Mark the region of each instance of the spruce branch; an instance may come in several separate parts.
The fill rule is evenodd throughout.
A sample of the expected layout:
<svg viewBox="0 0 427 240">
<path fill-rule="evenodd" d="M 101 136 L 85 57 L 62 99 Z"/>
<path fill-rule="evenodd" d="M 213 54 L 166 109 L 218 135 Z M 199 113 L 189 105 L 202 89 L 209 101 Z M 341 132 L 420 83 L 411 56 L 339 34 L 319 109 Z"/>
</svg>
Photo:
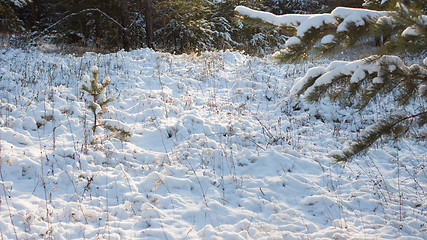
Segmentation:
<svg viewBox="0 0 427 240">
<path fill-rule="evenodd" d="M 380 139 L 383 138 L 396 140 L 400 138 L 409 131 L 410 127 L 417 119 L 425 124 L 425 120 L 427 117 L 427 111 L 424 111 L 408 116 L 404 114 L 398 114 L 392 115 L 367 129 L 360 138 L 353 142 L 348 150 L 344 150 L 342 154 L 335 154 L 331 156 L 338 163 L 343 163 L 348 161 L 359 155 L 364 153 L 375 143 Z"/>
<path fill-rule="evenodd" d="M 333 53 L 338 50 L 350 49 L 368 39 L 374 38 L 378 47 L 375 55 L 353 61 L 333 61 L 326 67 L 316 67 L 309 69 L 303 77 L 297 79 L 290 92 L 295 97 L 303 96 L 308 102 L 314 103 L 325 97 L 332 101 L 338 101 L 361 111 L 371 105 L 383 99 L 392 99 L 391 103 L 403 111 L 399 114 L 388 114 L 379 123 L 369 126 L 362 135 L 343 154 L 333 155 L 337 162 L 345 162 L 364 152 L 381 139 L 397 139 L 407 136 L 408 132 L 424 126 L 427 122 L 427 115 L 425 109 L 425 102 L 427 98 L 427 57 L 421 64 L 406 65 L 401 57 L 394 55 L 384 55 L 384 53 L 408 53 L 425 54 L 427 50 L 427 17 L 421 10 L 403 5 L 400 0 L 396 0 L 397 5 L 387 11 L 378 11 L 337 7 L 331 14 L 317 15 L 301 15 L 297 16 L 289 14 L 279 16 L 269 13 L 262 13 L 243 7 L 237 7 L 236 11 L 243 15 L 264 20 L 292 32 L 294 36 L 288 39 L 284 48 L 273 56 L 282 63 L 296 62 L 309 59 L 312 53 L 322 55 Z M 383 9 L 376 0 L 371 0 L 370 4 L 376 5 L 378 9 Z M 408 110 L 407 105 L 415 103 L 416 110 Z M 421 132 L 415 138 L 424 140 L 426 135 Z M 415 115 L 412 111 L 419 111 Z"/>
<path fill-rule="evenodd" d="M 378 56 L 375 55 L 359 60 L 347 62 L 339 61 L 334 61 L 326 68 L 319 67 L 310 69 L 304 77 L 297 79 L 297 82 L 291 90 L 291 94 L 298 96 L 303 95 L 306 100 L 310 102 L 317 102 L 321 98 L 328 96 L 333 101 L 339 99 L 347 99 L 348 103 L 353 102 L 358 103 L 354 106 L 358 109 L 363 109 L 378 97 L 387 95 L 393 93 L 397 95 L 396 102 L 400 105 L 406 105 L 417 95 L 416 93 L 421 85 L 426 83 L 427 79 L 427 68 L 418 64 L 414 64 L 410 66 L 405 65 L 402 59 L 396 56 Z"/>
<path fill-rule="evenodd" d="M 426 64 L 414 64 L 408 67 L 399 56 L 378 56 L 374 55 L 367 58 L 350 62 L 345 62 L 337 61 L 333 62 L 326 68 L 321 67 L 310 69 L 305 76 L 299 79 L 290 92 L 296 95 L 303 95 L 306 100 L 310 102 L 315 102 L 324 97 L 328 96 L 331 101 L 343 101 L 350 105 L 354 104 L 355 109 L 364 110 L 369 104 L 381 96 L 385 96 L 394 95 L 394 102 L 398 105 L 404 107 L 411 103 L 414 100 L 420 97 L 425 100 L 427 99 L 427 68 Z M 345 150 L 342 155 L 336 155 L 332 156 L 338 162 L 345 162 L 363 153 L 381 138 L 392 139 L 397 140 L 405 135 L 409 130 L 419 128 L 425 125 L 427 121 L 427 115 L 423 106 L 419 106 L 419 114 L 410 114 L 405 110 L 400 114 L 391 115 L 378 123 L 368 128 L 362 136 L 351 145 L 349 150 Z M 418 138 L 424 140 L 425 136 L 417 137 Z"/>
<path fill-rule="evenodd" d="M 420 50 L 425 52 L 427 48 L 427 16 L 420 10 L 413 8 L 408 8 L 398 1 L 397 7 L 389 11 L 377 11 L 365 9 L 349 8 L 338 7 L 329 14 L 311 14 L 301 15 L 293 14 L 275 15 L 271 13 L 262 12 L 241 6 L 236 7 L 236 11 L 242 15 L 244 19 L 252 18 L 257 22 L 263 21 L 269 25 L 276 25 L 286 32 L 284 33 L 301 39 L 299 44 L 285 44 L 285 48 L 276 54 L 275 57 L 281 63 L 285 63 L 298 62 L 308 60 L 311 53 L 322 56 L 339 51 L 352 48 L 356 45 L 364 43 L 366 39 L 376 37 L 376 43 L 380 46 L 377 51 L 378 54 L 394 52 L 404 53 L 408 52 L 419 53 Z M 326 41 L 325 37 L 330 40 Z"/>
</svg>

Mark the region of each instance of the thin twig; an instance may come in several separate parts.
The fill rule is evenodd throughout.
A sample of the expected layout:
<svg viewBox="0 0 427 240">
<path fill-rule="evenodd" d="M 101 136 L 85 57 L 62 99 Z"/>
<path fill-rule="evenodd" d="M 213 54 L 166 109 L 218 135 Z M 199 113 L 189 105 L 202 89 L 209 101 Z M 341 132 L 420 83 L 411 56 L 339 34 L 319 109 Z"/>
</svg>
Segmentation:
<svg viewBox="0 0 427 240">
<path fill-rule="evenodd" d="M 50 26 L 44 29 L 42 32 L 32 39 L 33 40 L 38 38 L 41 36 L 50 29 L 61 23 L 71 17 L 76 16 L 83 13 L 90 12 L 97 12 L 103 15 L 118 26 L 123 30 L 127 30 L 125 27 L 116 20 L 101 10 L 97 8 L 92 8 L 88 9 L 85 9 L 80 11 L 76 13 L 72 13 L 59 20 Z"/>
</svg>

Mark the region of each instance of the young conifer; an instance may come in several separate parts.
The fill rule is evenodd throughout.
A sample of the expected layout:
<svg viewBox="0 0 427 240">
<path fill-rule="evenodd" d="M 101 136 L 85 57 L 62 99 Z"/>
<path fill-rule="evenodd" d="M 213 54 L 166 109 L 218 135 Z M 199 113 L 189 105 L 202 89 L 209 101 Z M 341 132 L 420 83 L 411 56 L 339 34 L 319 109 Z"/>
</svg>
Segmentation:
<svg viewBox="0 0 427 240">
<path fill-rule="evenodd" d="M 101 84 L 97 83 L 98 71 L 99 73 L 98 67 L 94 66 L 91 69 L 93 78 L 91 80 L 87 75 L 85 78 L 85 84 L 83 84 L 81 89 L 85 91 L 90 97 L 89 101 L 87 105 L 93 114 L 94 118 L 94 124 L 92 128 L 92 133 L 94 137 L 95 135 L 97 126 L 99 126 L 99 121 L 102 116 L 103 115 L 107 105 L 109 102 L 113 101 L 113 98 L 107 97 L 106 92 L 106 87 L 110 84 L 110 80 L 107 78 L 103 80 Z"/>
</svg>

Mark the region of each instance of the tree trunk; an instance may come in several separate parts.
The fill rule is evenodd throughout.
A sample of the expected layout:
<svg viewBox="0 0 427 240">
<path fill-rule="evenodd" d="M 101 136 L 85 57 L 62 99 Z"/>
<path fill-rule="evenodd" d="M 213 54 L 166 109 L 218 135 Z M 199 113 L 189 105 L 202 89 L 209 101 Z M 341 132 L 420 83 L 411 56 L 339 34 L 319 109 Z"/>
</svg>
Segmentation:
<svg viewBox="0 0 427 240">
<path fill-rule="evenodd" d="M 96 50 L 94 51 L 99 51 L 101 46 L 101 37 L 100 20 L 100 15 L 99 13 L 95 13 L 95 46 Z"/>
<path fill-rule="evenodd" d="M 120 3 L 121 13 L 121 17 L 122 27 L 123 25 L 124 29 L 122 29 L 122 39 L 123 47 L 125 51 L 129 51 L 130 47 L 129 32 L 128 26 L 129 28 L 129 19 L 128 14 L 129 16 L 128 7 L 128 0 L 121 0 Z"/>
<path fill-rule="evenodd" d="M 146 28 L 146 32 L 147 36 L 146 41 L 148 49 L 149 48 L 153 48 L 153 12 L 152 1 L 150 0 L 145 0 L 145 12 Z"/>
<path fill-rule="evenodd" d="M 31 24 L 30 22 L 31 27 L 37 26 L 38 21 L 40 21 L 41 17 L 41 0 L 33 0 L 31 6 Z"/>
</svg>

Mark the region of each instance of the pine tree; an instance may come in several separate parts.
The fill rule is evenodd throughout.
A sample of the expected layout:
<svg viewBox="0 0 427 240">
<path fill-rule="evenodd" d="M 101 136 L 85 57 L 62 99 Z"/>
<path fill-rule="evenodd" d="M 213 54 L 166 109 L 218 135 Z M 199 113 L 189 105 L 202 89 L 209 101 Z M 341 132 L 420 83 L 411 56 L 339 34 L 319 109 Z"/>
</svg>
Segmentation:
<svg viewBox="0 0 427 240">
<path fill-rule="evenodd" d="M 262 3 L 266 1 L 254 0 L 250 1 L 230 0 L 224 0 L 212 5 L 211 6 L 211 14 L 209 18 L 210 23 L 213 27 L 214 31 L 211 35 L 214 36 L 214 48 L 217 49 L 231 48 L 236 50 L 245 51 L 245 53 L 252 55 L 260 55 L 276 51 L 282 46 L 285 41 L 284 37 L 277 28 L 267 25 L 254 22 L 245 21 L 243 25 L 240 20 L 241 16 L 234 11 L 234 8 L 240 4 L 244 4 L 252 8 L 263 10 L 268 8 Z"/>
<path fill-rule="evenodd" d="M 293 13 L 300 14 L 319 13 L 324 11 L 328 7 L 324 0 L 265 0 L 263 4 L 267 6 L 267 11 L 276 14 L 288 14 Z"/>
<path fill-rule="evenodd" d="M 148 48 L 154 48 L 153 41 L 154 41 L 153 22 L 153 5 L 152 0 L 144 0 L 144 4 L 143 4 L 145 8 L 144 13 L 145 11 L 144 17 L 145 15 L 146 42 Z"/>
<path fill-rule="evenodd" d="M 109 102 L 113 101 L 113 98 L 106 98 L 106 88 L 110 83 L 110 79 L 104 79 L 100 85 L 97 81 L 98 73 L 98 67 L 94 66 L 91 68 L 92 74 L 92 79 L 89 78 L 89 76 L 85 76 L 85 84 L 82 85 L 81 89 L 85 91 L 90 97 L 87 105 L 93 114 L 94 118 L 94 124 L 92 128 L 92 133 L 94 137 L 95 135 L 97 126 L 99 126 L 99 121 L 102 116 L 103 115 L 107 105 Z"/>
<path fill-rule="evenodd" d="M 397 140 L 403 137 L 412 137 L 421 141 L 425 141 L 427 137 L 425 127 L 427 123 L 427 58 L 422 59 L 427 53 L 427 17 L 421 8 L 423 0 L 406 1 L 407 6 L 398 0 L 389 11 L 378 11 L 363 9 L 338 7 L 329 14 L 291 16 L 291 15 L 276 16 L 266 13 L 260 13 L 244 7 L 238 7 L 236 10 L 243 15 L 264 20 L 280 27 L 294 37 L 288 38 L 284 49 L 274 55 L 281 63 L 290 63 L 309 59 L 313 54 L 322 56 L 346 49 L 352 49 L 363 43 L 368 39 L 381 38 L 382 44 L 368 57 L 354 61 L 334 61 L 327 67 L 316 67 L 309 70 L 304 77 L 298 79 L 291 90 L 291 94 L 304 97 L 308 102 L 316 102 L 326 97 L 333 101 L 339 101 L 362 111 L 368 106 L 382 99 L 393 100 L 397 110 L 386 115 L 384 119 L 364 129 L 362 135 L 340 153 L 333 156 L 338 162 L 345 162 L 367 151 L 374 143 L 390 140 Z M 405 57 L 408 53 L 420 58 L 420 62 L 409 66 L 405 64 Z M 392 53 L 396 55 L 385 55 Z"/>
<path fill-rule="evenodd" d="M 16 10 L 23 7 L 27 5 L 29 1 L 25 0 L 0 0 L 0 34 L 9 33 L 21 32 L 24 30 L 23 27 L 24 23 L 18 18 L 18 15 Z"/>
<path fill-rule="evenodd" d="M 250 54 L 257 54 L 261 52 L 271 52 L 278 49 L 280 45 L 284 43 L 284 38 L 277 29 L 269 28 L 264 28 L 254 25 L 242 25 L 238 20 L 239 16 L 233 10 L 240 2 L 257 9 L 266 9 L 261 0 L 250 0 L 246 1 L 236 0 L 230 0 L 218 1 L 213 4 L 212 1 L 205 0 L 189 1 L 180 1 L 162 0 L 160 1 L 154 1 L 153 10 L 154 40 L 156 39 L 155 44 L 157 48 L 177 53 L 197 51 L 202 51 L 218 49 L 234 49 L 243 50 Z"/>
</svg>

